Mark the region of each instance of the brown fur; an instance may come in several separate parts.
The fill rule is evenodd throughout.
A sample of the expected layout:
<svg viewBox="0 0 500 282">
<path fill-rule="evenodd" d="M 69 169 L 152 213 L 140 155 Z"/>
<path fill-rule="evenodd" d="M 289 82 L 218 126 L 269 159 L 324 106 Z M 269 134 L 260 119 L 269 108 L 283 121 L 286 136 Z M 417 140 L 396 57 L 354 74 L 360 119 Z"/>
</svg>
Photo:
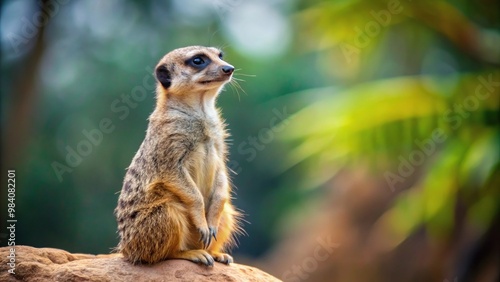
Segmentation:
<svg viewBox="0 0 500 282">
<path fill-rule="evenodd" d="M 157 79 L 157 105 L 149 120 L 149 124 L 145 138 L 127 171 L 115 213 L 118 223 L 118 232 L 121 239 L 117 249 L 131 263 L 153 263 L 172 258 L 185 259 L 211 266 L 214 261 L 229 263 L 233 261 L 232 257 L 223 251 L 234 244 L 234 235 L 241 230 L 238 224 L 239 214 L 231 204 L 231 189 L 226 162 L 227 155 L 225 126 L 215 105 L 216 98 L 225 83 L 231 80 L 233 68 L 220 58 L 220 50 L 201 46 L 193 46 L 174 50 L 163 57 L 157 65 L 155 74 Z M 192 63 L 192 57 L 201 56 L 208 65 L 201 69 Z"/>
</svg>

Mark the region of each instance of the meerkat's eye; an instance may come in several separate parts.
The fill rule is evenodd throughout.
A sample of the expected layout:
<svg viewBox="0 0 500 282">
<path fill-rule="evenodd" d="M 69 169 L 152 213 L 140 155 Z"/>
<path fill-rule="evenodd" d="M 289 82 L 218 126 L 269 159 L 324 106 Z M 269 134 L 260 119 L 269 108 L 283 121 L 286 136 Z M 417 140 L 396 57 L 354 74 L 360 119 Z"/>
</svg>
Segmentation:
<svg viewBox="0 0 500 282">
<path fill-rule="evenodd" d="M 222 53 L 224 52 L 220 52 L 218 56 L 220 59 L 223 59 L 224 54 Z"/>
<path fill-rule="evenodd" d="M 197 65 L 201 65 L 205 63 L 205 61 L 200 57 L 195 57 L 195 59 L 194 57 L 192 61 L 193 63 L 193 64 Z"/>
<path fill-rule="evenodd" d="M 203 69 L 208 66 L 211 62 L 210 57 L 209 59 L 206 55 L 200 54 L 198 55 L 196 55 L 190 58 L 185 61 L 186 65 L 188 65 L 197 69 Z"/>
</svg>

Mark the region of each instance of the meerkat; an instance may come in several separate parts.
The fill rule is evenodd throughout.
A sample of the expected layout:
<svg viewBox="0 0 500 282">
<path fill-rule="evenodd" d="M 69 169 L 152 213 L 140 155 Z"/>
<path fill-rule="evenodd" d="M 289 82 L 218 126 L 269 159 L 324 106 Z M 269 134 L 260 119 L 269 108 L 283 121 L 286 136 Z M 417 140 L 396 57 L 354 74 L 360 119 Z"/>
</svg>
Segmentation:
<svg viewBox="0 0 500 282">
<path fill-rule="evenodd" d="M 157 64 L 154 74 L 157 80 L 156 97 L 156 106 L 149 118 L 149 123 L 145 138 L 127 170 L 115 212 L 120 240 L 116 250 L 122 253 L 125 259 L 134 264 L 141 263 L 151 264 L 168 259 L 183 259 L 213 267 L 214 261 L 228 264 L 233 262 L 233 258 L 226 253 L 227 249 L 235 244 L 235 234 L 242 231 L 239 222 L 240 214 L 231 203 L 231 185 L 226 165 L 227 153 L 225 139 L 228 135 L 215 103 L 217 97 L 225 84 L 231 80 L 235 68 L 223 60 L 221 50 L 212 47 L 193 46 L 173 50 L 166 54 Z"/>
</svg>

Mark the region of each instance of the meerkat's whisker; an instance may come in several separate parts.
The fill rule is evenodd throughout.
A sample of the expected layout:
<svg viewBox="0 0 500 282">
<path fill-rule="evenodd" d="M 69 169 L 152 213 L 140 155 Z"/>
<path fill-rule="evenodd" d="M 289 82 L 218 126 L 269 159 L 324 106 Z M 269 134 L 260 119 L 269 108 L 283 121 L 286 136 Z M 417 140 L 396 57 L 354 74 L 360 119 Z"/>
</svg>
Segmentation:
<svg viewBox="0 0 500 282">
<path fill-rule="evenodd" d="M 234 80 L 234 82 L 232 79 L 231 84 L 235 86 L 235 88 L 239 89 L 240 90 L 246 95 L 248 95 L 245 90 L 241 87 L 238 81 Z"/>
<path fill-rule="evenodd" d="M 256 77 L 256 75 L 249 74 L 239 73 L 235 73 L 235 75 L 245 76 L 250 77 Z"/>
<path fill-rule="evenodd" d="M 237 87 L 235 85 L 233 81 L 231 81 L 229 85 L 230 85 L 230 86 L 236 93 L 238 97 L 238 101 L 241 101 L 239 91 Z"/>
</svg>

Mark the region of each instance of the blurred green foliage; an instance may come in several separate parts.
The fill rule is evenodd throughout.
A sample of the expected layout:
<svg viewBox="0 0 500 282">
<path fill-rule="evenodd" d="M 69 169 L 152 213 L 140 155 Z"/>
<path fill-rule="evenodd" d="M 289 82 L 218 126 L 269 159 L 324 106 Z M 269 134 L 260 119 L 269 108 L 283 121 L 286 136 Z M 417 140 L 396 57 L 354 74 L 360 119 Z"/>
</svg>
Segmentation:
<svg viewBox="0 0 500 282">
<path fill-rule="evenodd" d="M 288 169 L 300 164 L 298 170 L 305 171 L 307 176 L 298 178 L 299 187 L 308 188 L 320 187 L 342 169 L 369 165 L 374 173 L 384 178 L 390 191 L 398 194 L 391 206 L 375 225 L 375 238 L 384 238 L 382 249 L 391 250 L 422 226 L 436 239 L 445 240 L 453 238 L 461 219 L 460 210 L 465 209 L 465 219 L 484 234 L 498 214 L 500 154 L 499 114 L 500 100 L 500 64 L 498 14 L 486 12 L 485 7 L 464 1 L 373 1 L 369 4 L 365 1 L 331 1 L 319 3 L 305 9 L 297 15 L 298 41 L 308 43 L 300 46 L 309 52 L 317 52 L 319 65 L 337 82 L 326 88 L 310 89 L 296 94 L 296 99 L 317 98 L 295 114 L 291 125 L 284 135 L 292 148 L 283 167 Z M 483 27 L 477 26 L 473 21 L 484 23 Z"/>
</svg>

